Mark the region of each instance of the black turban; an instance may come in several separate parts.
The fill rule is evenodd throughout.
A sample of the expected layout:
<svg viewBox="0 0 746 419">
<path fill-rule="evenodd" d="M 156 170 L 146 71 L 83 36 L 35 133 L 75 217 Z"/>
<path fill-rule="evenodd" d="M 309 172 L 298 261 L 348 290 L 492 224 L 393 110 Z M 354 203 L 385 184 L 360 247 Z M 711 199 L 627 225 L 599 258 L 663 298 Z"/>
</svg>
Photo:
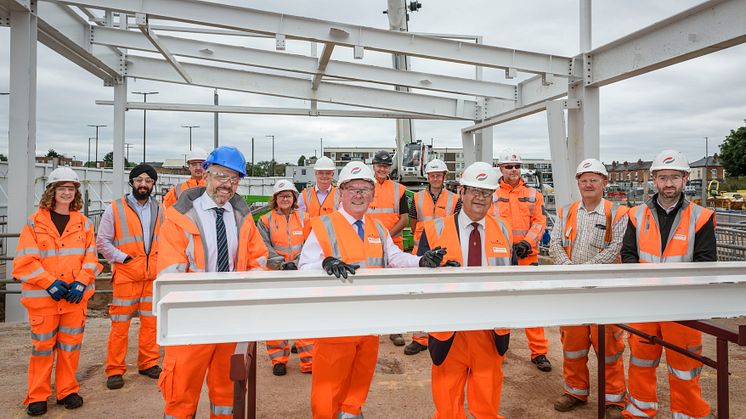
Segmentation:
<svg viewBox="0 0 746 419">
<path fill-rule="evenodd" d="M 151 166 L 147 164 L 139 164 L 131 170 L 129 176 L 129 180 L 131 181 L 143 173 L 146 173 L 152 180 L 156 181 L 158 177 L 156 170 Z"/>
</svg>

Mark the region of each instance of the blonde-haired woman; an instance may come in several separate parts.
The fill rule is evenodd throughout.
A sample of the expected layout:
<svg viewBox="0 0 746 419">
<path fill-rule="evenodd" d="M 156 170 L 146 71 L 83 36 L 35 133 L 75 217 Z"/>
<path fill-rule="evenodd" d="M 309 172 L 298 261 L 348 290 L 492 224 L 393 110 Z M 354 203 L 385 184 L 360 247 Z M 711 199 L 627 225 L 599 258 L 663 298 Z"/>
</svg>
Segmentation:
<svg viewBox="0 0 746 419">
<path fill-rule="evenodd" d="M 37 212 L 31 215 L 21 232 L 13 265 L 13 277 L 22 283 L 22 295 L 21 302 L 28 311 L 33 346 L 28 369 L 28 390 L 25 402 L 29 416 L 38 416 L 47 413 L 47 400 L 51 393 L 51 376 L 55 355 L 57 360 L 55 368 L 55 383 L 57 404 L 64 405 L 66 409 L 75 409 L 83 405 L 83 398 L 78 394 L 79 385 L 75 377 L 77 370 L 83 336 L 87 304 L 95 289 L 94 278 L 101 270 L 96 251 L 93 225 L 80 211 L 83 203 L 79 188 L 80 182 L 76 173 L 68 167 L 60 167 L 51 172 Z"/>
</svg>

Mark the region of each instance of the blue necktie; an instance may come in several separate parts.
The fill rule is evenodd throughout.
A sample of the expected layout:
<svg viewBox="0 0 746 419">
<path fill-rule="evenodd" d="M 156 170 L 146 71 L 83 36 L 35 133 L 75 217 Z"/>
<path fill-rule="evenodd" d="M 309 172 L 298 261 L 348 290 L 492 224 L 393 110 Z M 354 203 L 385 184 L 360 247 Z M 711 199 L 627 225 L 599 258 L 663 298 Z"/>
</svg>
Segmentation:
<svg viewBox="0 0 746 419">
<path fill-rule="evenodd" d="M 358 235 L 361 241 L 364 241 L 364 231 L 363 224 L 362 220 L 356 220 L 354 224 L 356 227 Z"/>
<path fill-rule="evenodd" d="M 216 217 L 217 252 L 217 272 L 229 272 L 229 257 L 226 232 L 223 216 L 226 209 L 215 207 Z"/>
</svg>

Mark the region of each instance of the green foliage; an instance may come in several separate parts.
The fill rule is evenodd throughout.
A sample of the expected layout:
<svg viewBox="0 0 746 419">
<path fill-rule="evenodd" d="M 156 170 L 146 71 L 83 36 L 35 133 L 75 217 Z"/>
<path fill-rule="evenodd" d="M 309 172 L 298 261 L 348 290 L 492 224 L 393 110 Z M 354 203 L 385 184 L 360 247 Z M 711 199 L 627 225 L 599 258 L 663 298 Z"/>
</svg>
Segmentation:
<svg viewBox="0 0 746 419">
<path fill-rule="evenodd" d="M 103 159 L 104 163 L 104 167 L 113 167 L 113 152 L 110 152 L 105 155 Z M 130 165 L 127 159 L 125 157 L 124 162 L 124 166 L 126 167 L 130 167 Z"/>
<path fill-rule="evenodd" d="M 731 130 L 729 135 L 725 139 L 725 140 L 720 146 L 720 150 L 719 157 L 724 169 L 727 173 L 726 177 L 731 177 L 746 176 L 746 126 L 742 126 L 735 130 Z"/>
<path fill-rule="evenodd" d="M 301 155 L 298 160 L 297 163 L 298 166 L 304 166 L 306 161 L 306 157 L 303 155 Z"/>
<path fill-rule="evenodd" d="M 60 158 L 65 157 L 61 154 L 60 154 L 53 149 L 51 148 L 47 151 L 46 157 L 51 158 L 56 158 L 54 157 Z"/>
<path fill-rule="evenodd" d="M 738 190 L 746 190 L 746 176 L 741 176 L 739 177 L 728 177 L 721 183 L 719 188 L 721 192 L 734 192 Z"/>
<path fill-rule="evenodd" d="M 7 156 L 3 155 L 5 154 L 0 154 L 0 161 L 6 161 L 8 160 Z"/>
</svg>

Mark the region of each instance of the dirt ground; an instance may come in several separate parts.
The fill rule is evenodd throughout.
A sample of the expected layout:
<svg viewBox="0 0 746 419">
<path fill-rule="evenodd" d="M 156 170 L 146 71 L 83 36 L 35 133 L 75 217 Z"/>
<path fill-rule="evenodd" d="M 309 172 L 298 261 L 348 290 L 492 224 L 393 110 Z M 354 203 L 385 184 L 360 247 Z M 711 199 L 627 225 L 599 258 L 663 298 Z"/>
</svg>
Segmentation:
<svg viewBox="0 0 746 419">
<path fill-rule="evenodd" d="M 162 398 L 155 381 L 136 373 L 135 356 L 136 335 L 132 327 L 130 337 L 130 351 L 127 359 L 130 370 L 125 377 L 125 387 L 119 390 L 108 390 L 105 386 L 104 365 L 110 321 L 97 311 L 91 311 L 86 328 L 78 376 L 85 405 L 77 411 L 68 411 L 50 401 L 48 418 L 162 418 Z M 540 372 L 530 362 L 525 336 L 521 331 L 514 331 L 504 368 L 505 378 L 502 396 L 501 413 L 510 418 L 594 418 L 596 414 L 595 383 L 592 382 L 591 396 L 588 404 L 571 413 L 562 414 L 553 410 L 552 403 L 562 392 L 561 351 L 558 328 L 547 328 L 550 345 L 550 358 L 555 368 L 549 373 Z M 426 418 L 432 416 L 433 408 L 430 390 L 430 360 L 426 351 L 414 356 L 405 356 L 400 347 L 395 347 L 386 336 L 380 339 L 379 366 L 364 411 L 366 418 Z M 310 418 L 309 404 L 311 376 L 299 372 L 297 355 L 291 355 L 287 376 L 272 376 L 270 363 L 261 344 L 257 379 L 258 418 Z M 27 385 L 26 370 L 31 345 L 28 325 L 23 323 L 2 323 L 0 327 L 0 368 L 3 378 L 0 382 L 0 417 L 26 418 L 23 402 Z M 731 418 L 746 418 L 746 368 L 746 348 L 730 345 L 730 386 Z M 701 382 L 706 400 L 715 407 L 715 370 L 704 367 Z M 663 361 L 658 371 L 659 394 L 661 398 L 661 418 L 669 417 L 665 366 Z M 205 386 L 200 402 L 198 417 L 208 418 L 209 403 Z M 714 338 L 705 337 L 705 355 L 714 358 Z M 730 325 L 746 323 L 743 319 L 722 321 Z M 588 363 L 594 381 L 595 357 Z M 133 326 L 139 324 L 135 318 Z"/>
</svg>

